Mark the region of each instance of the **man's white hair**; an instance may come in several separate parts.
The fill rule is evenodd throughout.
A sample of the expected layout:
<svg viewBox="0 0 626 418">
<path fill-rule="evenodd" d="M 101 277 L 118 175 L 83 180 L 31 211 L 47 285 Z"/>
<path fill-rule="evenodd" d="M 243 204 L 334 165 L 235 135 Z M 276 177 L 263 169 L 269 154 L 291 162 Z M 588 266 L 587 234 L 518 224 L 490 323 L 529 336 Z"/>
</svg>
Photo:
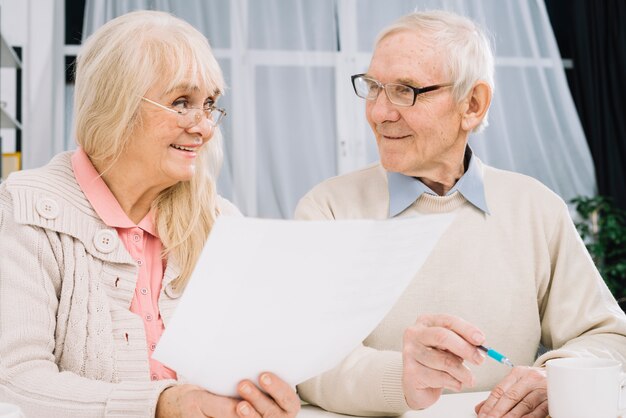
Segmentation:
<svg viewBox="0 0 626 418">
<path fill-rule="evenodd" d="M 494 91 L 494 57 L 489 39 L 486 32 L 473 21 L 465 17 L 445 11 L 436 10 L 432 11 L 413 12 L 400 18 L 381 31 L 376 39 L 375 46 L 388 36 L 403 31 L 412 31 L 427 36 L 433 40 L 436 46 L 444 51 L 447 59 L 443 66 L 450 80 L 441 80 L 441 82 L 453 81 L 453 93 L 455 100 L 460 101 L 469 93 L 477 81 L 485 81 Z M 478 132 L 488 126 L 488 111 L 479 125 L 473 131 Z"/>
</svg>

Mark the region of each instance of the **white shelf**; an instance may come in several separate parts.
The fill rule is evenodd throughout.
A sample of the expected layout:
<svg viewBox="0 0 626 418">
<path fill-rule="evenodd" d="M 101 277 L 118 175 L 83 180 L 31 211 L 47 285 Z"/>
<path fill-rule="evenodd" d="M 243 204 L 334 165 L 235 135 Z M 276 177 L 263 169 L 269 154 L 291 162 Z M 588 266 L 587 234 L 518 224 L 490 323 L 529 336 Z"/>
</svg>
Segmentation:
<svg viewBox="0 0 626 418">
<path fill-rule="evenodd" d="M 0 128 L 13 128 L 22 129 L 22 127 L 20 123 L 13 117 L 7 113 L 4 109 L 0 107 Z"/>
<path fill-rule="evenodd" d="M 21 60 L 17 56 L 14 50 L 7 43 L 0 33 L 0 66 L 8 68 L 21 68 Z"/>
</svg>

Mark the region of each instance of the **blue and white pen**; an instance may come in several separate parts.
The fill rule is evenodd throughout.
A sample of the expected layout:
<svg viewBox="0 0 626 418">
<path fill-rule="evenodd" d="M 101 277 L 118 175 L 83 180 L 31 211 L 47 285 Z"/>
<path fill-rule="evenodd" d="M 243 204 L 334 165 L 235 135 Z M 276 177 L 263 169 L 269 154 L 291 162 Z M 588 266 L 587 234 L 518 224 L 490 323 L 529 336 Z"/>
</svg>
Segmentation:
<svg viewBox="0 0 626 418">
<path fill-rule="evenodd" d="M 514 367 L 514 365 L 507 357 L 493 349 L 482 345 L 478 345 L 477 348 L 485 352 L 487 356 L 503 364 L 510 366 L 510 367 Z"/>
</svg>

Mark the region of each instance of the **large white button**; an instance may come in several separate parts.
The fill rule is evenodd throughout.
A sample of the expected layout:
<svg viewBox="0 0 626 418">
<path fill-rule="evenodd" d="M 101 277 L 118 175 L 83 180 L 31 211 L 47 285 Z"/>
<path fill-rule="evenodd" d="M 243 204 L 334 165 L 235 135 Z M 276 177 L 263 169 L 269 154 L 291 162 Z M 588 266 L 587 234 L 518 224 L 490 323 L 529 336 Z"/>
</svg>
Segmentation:
<svg viewBox="0 0 626 418">
<path fill-rule="evenodd" d="M 54 200 L 49 198 L 42 198 L 37 201 L 36 205 L 36 209 L 40 216 L 46 219 L 55 219 L 59 214 L 59 207 L 58 203 Z"/>
<path fill-rule="evenodd" d="M 103 253 L 110 253 L 116 248 L 117 244 L 117 240 L 116 233 L 112 231 L 108 230 L 101 230 L 96 233 L 94 240 L 94 244 L 97 250 Z"/>
</svg>

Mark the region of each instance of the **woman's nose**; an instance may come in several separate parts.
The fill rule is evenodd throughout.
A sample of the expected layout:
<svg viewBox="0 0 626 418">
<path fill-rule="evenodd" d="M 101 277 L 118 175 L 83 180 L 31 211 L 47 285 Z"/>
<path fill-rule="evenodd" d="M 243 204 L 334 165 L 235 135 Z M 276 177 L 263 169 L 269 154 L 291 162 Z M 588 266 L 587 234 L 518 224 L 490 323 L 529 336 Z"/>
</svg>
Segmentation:
<svg viewBox="0 0 626 418">
<path fill-rule="evenodd" d="M 210 119 L 206 117 L 202 117 L 199 123 L 187 129 L 188 132 L 193 134 L 196 133 L 200 135 L 204 139 L 210 139 L 214 133 L 215 127 Z"/>
</svg>

